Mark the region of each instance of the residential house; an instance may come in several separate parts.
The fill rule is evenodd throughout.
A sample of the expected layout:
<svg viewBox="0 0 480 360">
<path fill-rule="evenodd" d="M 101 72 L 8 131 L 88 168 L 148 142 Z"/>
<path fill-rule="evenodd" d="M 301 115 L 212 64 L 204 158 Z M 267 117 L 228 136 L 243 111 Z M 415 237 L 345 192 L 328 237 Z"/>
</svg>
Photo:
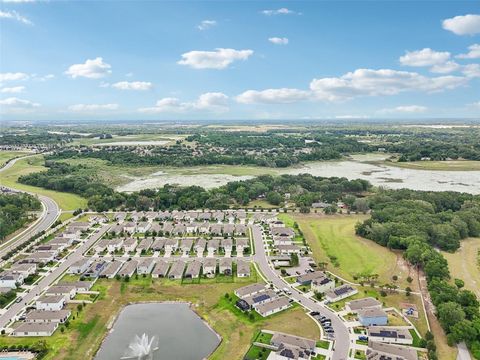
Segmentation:
<svg viewBox="0 0 480 360">
<path fill-rule="evenodd" d="M 116 275 L 122 266 L 124 262 L 117 260 L 115 260 L 111 262 L 107 264 L 107 265 L 102 271 L 99 275 L 99 277 L 112 278 Z"/>
<path fill-rule="evenodd" d="M 126 238 L 123 242 L 123 248 L 125 253 L 135 252 L 137 245 L 138 244 L 136 239 L 129 237 L 131 238 Z"/>
<path fill-rule="evenodd" d="M 23 284 L 25 276 L 21 273 L 19 273 L 11 271 L 4 271 L 6 272 L 0 274 L 0 287 L 5 288 L 15 289 Z"/>
<path fill-rule="evenodd" d="M 26 277 L 30 275 L 32 275 L 36 273 L 37 268 L 36 264 L 20 263 L 15 263 L 11 265 L 10 271 L 23 274 L 25 278 Z"/>
<path fill-rule="evenodd" d="M 372 297 L 367 297 L 365 298 L 353 300 L 346 302 L 345 306 L 347 311 L 354 313 L 355 313 L 359 310 L 364 309 L 374 308 L 378 308 L 378 309 L 382 308 L 382 303 L 374 298 Z"/>
<path fill-rule="evenodd" d="M 234 231 L 237 236 L 245 236 L 247 233 L 247 226 L 243 224 L 236 224 L 234 228 Z"/>
<path fill-rule="evenodd" d="M 224 236 L 233 236 L 235 231 L 235 225 L 233 224 L 224 224 L 222 230 Z"/>
<path fill-rule="evenodd" d="M 152 250 L 155 251 L 162 251 L 164 248 L 165 244 L 167 240 L 166 238 L 162 237 L 158 238 L 156 238 L 151 247 Z"/>
<path fill-rule="evenodd" d="M 102 271 L 103 271 L 107 264 L 107 262 L 102 260 L 96 260 L 89 266 L 88 270 L 84 273 L 85 276 L 95 278 L 99 276 Z"/>
<path fill-rule="evenodd" d="M 230 238 L 226 238 L 228 239 L 222 239 L 221 242 L 221 247 L 224 249 L 226 258 L 227 257 L 230 257 L 233 249 L 233 240 Z"/>
<path fill-rule="evenodd" d="M 173 235 L 180 236 L 185 234 L 186 232 L 186 228 L 185 224 L 176 224 L 173 229 L 172 232 Z"/>
<path fill-rule="evenodd" d="M 319 278 L 323 278 L 326 276 L 324 272 L 320 271 L 316 271 L 314 272 L 310 272 L 303 274 L 297 276 L 295 281 L 301 285 L 310 285 L 313 280 Z"/>
<path fill-rule="evenodd" d="M 61 295 L 47 296 L 49 295 L 44 295 L 37 299 L 36 302 L 36 309 L 39 310 L 51 310 L 55 311 L 62 310 L 66 303 L 66 301 L 65 296 Z"/>
<path fill-rule="evenodd" d="M 232 275 L 233 272 L 232 267 L 232 259 L 230 258 L 220 258 L 219 263 L 219 270 L 220 274 L 222 274 L 228 276 Z"/>
<path fill-rule="evenodd" d="M 325 294 L 325 297 L 328 302 L 334 302 L 339 301 L 355 294 L 359 291 L 351 286 L 351 285 L 346 284 L 341 286 L 340 286 L 333 289 L 329 291 Z"/>
<path fill-rule="evenodd" d="M 262 317 L 266 317 L 286 309 L 291 306 L 288 298 L 286 297 L 277 297 L 277 298 L 273 300 L 263 304 L 256 306 L 256 310 Z"/>
<path fill-rule="evenodd" d="M 189 238 L 187 239 L 182 239 L 180 243 L 180 248 L 183 253 L 182 256 L 184 257 L 188 257 L 193 245 L 193 239 Z"/>
<path fill-rule="evenodd" d="M 202 257 L 206 247 L 206 240 L 202 238 L 199 239 L 198 238 L 195 244 L 194 249 L 196 252 L 197 253 L 197 257 Z"/>
<path fill-rule="evenodd" d="M 371 326 L 367 328 L 367 333 L 369 341 L 376 342 L 380 342 L 400 344 L 411 345 L 413 342 L 413 338 L 409 331 L 409 327 L 396 327 L 390 326 L 386 327 L 380 326 Z"/>
<path fill-rule="evenodd" d="M 74 298 L 77 293 L 77 288 L 73 285 L 54 285 L 47 289 L 45 293 L 46 295 L 51 296 L 58 296 L 56 295 L 64 296 L 67 301 Z"/>
<path fill-rule="evenodd" d="M 222 235 L 222 224 L 214 224 L 210 226 L 210 234 L 214 236 L 218 236 Z"/>
<path fill-rule="evenodd" d="M 65 323 L 71 314 L 70 310 L 45 311 L 40 310 L 33 310 L 26 314 L 25 322 L 30 323 Z"/>
<path fill-rule="evenodd" d="M 281 254 L 287 254 L 289 255 L 294 254 L 298 254 L 301 252 L 301 248 L 299 246 L 295 245 L 278 245 L 276 247 L 280 253 Z"/>
<path fill-rule="evenodd" d="M 207 242 L 207 245 L 208 257 L 213 257 L 215 253 L 218 253 L 218 250 L 220 245 L 220 241 L 217 239 L 212 239 Z"/>
<path fill-rule="evenodd" d="M 171 253 L 176 251 L 178 247 L 178 243 L 179 243 L 178 239 L 174 238 L 170 238 L 166 240 L 164 248 L 165 248 L 165 253 L 167 253 L 171 254 Z"/>
<path fill-rule="evenodd" d="M 170 279 L 174 279 L 178 280 L 183 278 L 183 274 L 185 270 L 186 265 L 184 261 L 178 260 L 174 262 L 171 268 L 168 276 Z"/>
<path fill-rule="evenodd" d="M 311 290 L 315 292 L 316 293 L 322 293 L 322 294 L 332 290 L 335 288 L 335 281 L 325 276 L 317 278 L 315 278 L 311 283 Z"/>
<path fill-rule="evenodd" d="M 401 345 L 388 344 L 380 342 L 369 341 L 367 350 L 366 351 L 367 360 L 418 360 L 418 354 L 416 348 L 409 347 Z"/>
<path fill-rule="evenodd" d="M 206 258 L 203 262 L 203 274 L 210 278 L 211 278 L 215 277 L 216 273 L 217 262 L 215 258 Z"/>
<path fill-rule="evenodd" d="M 150 222 L 143 221 L 139 223 L 138 222 L 137 228 L 137 232 L 141 233 L 145 233 L 150 230 L 151 224 Z"/>
<path fill-rule="evenodd" d="M 388 315 L 383 309 L 375 308 L 367 308 L 365 309 L 361 309 L 357 311 L 359 322 L 364 326 L 382 326 L 387 325 L 388 321 Z"/>
<path fill-rule="evenodd" d="M 237 289 L 234 291 L 235 295 L 241 298 L 257 294 L 258 293 L 265 290 L 265 284 L 260 283 L 256 283 L 254 284 L 248 285 Z"/>
<path fill-rule="evenodd" d="M 237 238 L 235 242 L 236 242 L 236 250 L 237 256 L 242 257 L 245 252 L 249 247 L 249 243 L 247 238 Z"/>
<path fill-rule="evenodd" d="M 194 261 L 189 262 L 187 266 L 187 268 L 185 272 L 185 278 L 190 278 L 194 279 L 199 278 L 200 273 L 202 265 L 202 263 L 201 262 L 197 260 L 192 260 Z"/>
<path fill-rule="evenodd" d="M 151 258 L 146 258 L 141 260 L 140 262 L 137 266 L 137 273 L 141 275 L 144 274 L 150 274 L 152 271 L 155 265 L 155 259 L 150 257 Z"/>
<path fill-rule="evenodd" d="M 19 336 L 23 337 L 32 336 L 36 337 L 43 336 L 51 336 L 55 331 L 58 327 L 58 323 L 54 322 L 45 323 L 41 323 L 23 322 L 16 327 L 11 334 L 11 336 Z"/>
<path fill-rule="evenodd" d="M 86 258 L 82 258 L 80 259 L 71 265 L 68 271 L 71 274 L 83 274 L 88 268 L 90 264 L 91 260 L 92 259 Z"/>
<path fill-rule="evenodd" d="M 138 261 L 134 260 L 130 260 L 125 262 L 120 269 L 117 274 L 121 277 L 131 277 L 134 273 L 136 270 L 138 265 Z"/>
<path fill-rule="evenodd" d="M 107 244 L 107 251 L 111 253 L 113 252 L 120 251 L 122 248 L 123 243 L 123 239 L 119 238 L 115 238 L 110 240 L 109 240 Z"/>
<path fill-rule="evenodd" d="M 152 272 L 152 277 L 155 278 L 159 278 L 159 277 L 163 278 L 167 275 L 169 267 L 169 263 L 163 260 L 161 260 L 157 259 L 155 266 Z"/>
<path fill-rule="evenodd" d="M 293 239 L 289 236 L 275 236 L 274 235 L 273 240 L 275 246 L 282 245 L 293 245 Z"/>
<path fill-rule="evenodd" d="M 249 277 L 250 275 L 250 262 L 245 261 L 241 260 L 238 260 L 237 263 L 237 276 L 240 277 Z"/>
<path fill-rule="evenodd" d="M 137 253 L 139 250 L 139 252 L 148 251 L 151 247 L 153 243 L 153 239 L 149 238 L 145 238 L 143 239 L 142 239 L 136 249 Z"/>
<path fill-rule="evenodd" d="M 285 227 L 281 226 L 277 226 L 279 227 L 272 227 L 271 230 L 272 236 L 282 236 L 293 237 L 295 236 L 295 232 L 290 228 Z"/>
<path fill-rule="evenodd" d="M 130 221 L 123 224 L 123 231 L 128 233 L 133 234 L 136 232 L 137 228 L 136 222 Z"/>
</svg>

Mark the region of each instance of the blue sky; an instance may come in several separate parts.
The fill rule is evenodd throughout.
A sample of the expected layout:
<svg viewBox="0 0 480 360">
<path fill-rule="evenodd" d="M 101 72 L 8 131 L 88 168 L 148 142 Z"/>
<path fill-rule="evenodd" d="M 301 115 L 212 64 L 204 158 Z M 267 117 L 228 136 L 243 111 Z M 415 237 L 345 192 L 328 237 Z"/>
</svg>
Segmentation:
<svg viewBox="0 0 480 360">
<path fill-rule="evenodd" d="M 5 120 L 27 120 L 44 119 L 59 120 L 92 119 L 153 120 L 178 119 L 248 119 L 449 118 L 478 117 L 480 110 L 480 3 L 476 1 L 411 1 L 307 1 L 282 2 L 238 1 L 76 1 L 3 0 L 0 4 L 0 117 Z"/>
</svg>

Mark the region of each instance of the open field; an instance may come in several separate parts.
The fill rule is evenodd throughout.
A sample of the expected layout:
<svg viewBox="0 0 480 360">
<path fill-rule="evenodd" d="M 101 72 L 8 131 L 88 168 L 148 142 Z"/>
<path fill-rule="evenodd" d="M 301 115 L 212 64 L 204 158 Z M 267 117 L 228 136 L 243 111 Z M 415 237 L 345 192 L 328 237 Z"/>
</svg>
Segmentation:
<svg viewBox="0 0 480 360">
<path fill-rule="evenodd" d="M 29 152 L 23 151 L 0 151 L 0 167 L 2 167 L 8 160 L 21 156 L 29 154 Z"/>
<path fill-rule="evenodd" d="M 232 293 L 234 289 L 252 282 L 252 280 L 232 283 L 205 283 L 180 286 L 180 282 L 148 277 L 139 277 L 138 279 L 132 278 L 129 283 L 115 280 L 99 280 L 92 289 L 101 291 L 98 301 L 88 306 L 77 315 L 77 308 L 73 309 L 72 313 L 75 317 L 70 323 L 69 327 L 64 333 L 57 331 L 52 337 L 47 338 L 47 342 L 54 350 L 50 352 L 45 359 L 49 360 L 56 359 L 83 360 L 92 359 L 107 332 L 107 326 L 111 324 L 122 307 L 131 302 L 154 301 L 186 301 L 192 303 L 196 312 L 208 322 L 223 339 L 216 351 L 212 354 L 211 359 L 240 359 L 247 350 L 256 331 L 263 328 L 293 333 L 302 336 L 318 339 L 320 334 L 317 325 L 298 307 L 280 313 L 266 319 L 252 322 L 238 317 L 229 310 L 219 305 L 225 293 Z M 37 342 L 40 338 L 22 338 L 0 337 L 0 345 L 23 344 L 29 344 Z"/>
<path fill-rule="evenodd" d="M 423 170 L 451 171 L 480 171 L 480 161 L 464 160 L 452 160 L 450 161 L 425 161 L 403 162 L 384 162 L 382 163 L 388 166 L 392 166 L 410 169 Z"/>
<path fill-rule="evenodd" d="M 47 169 L 43 166 L 44 162 L 42 155 L 41 155 L 19 160 L 10 168 L 3 172 L 0 181 L 0 185 L 6 186 L 20 190 L 27 191 L 33 193 L 47 196 L 55 200 L 62 210 L 73 210 L 86 207 L 87 203 L 85 199 L 77 195 L 73 194 L 48 190 L 38 187 L 21 184 L 16 181 L 20 176 L 32 173 L 46 170 Z"/>
<path fill-rule="evenodd" d="M 291 218 L 289 222 L 296 221 L 313 251 L 313 256 L 317 262 L 328 262 L 328 269 L 339 276 L 347 280 L 355 282 L 354 276 L 358 274 L 378 274 L 380 283 L 391 283 L 393 274 L 398 276 L 397 284 L 402 288 L 409 286 L 415 290 L 413 285 L 406 282 L 409 272 L 408 268 L 400 255 L 367 239 L 362 238 L 355 235 L 355 224 L 366 219 L 369 215 L 345 215 L 301 214 L 289 215 L 281 214 L 280 219 Z M 409 274 L 414 279 L 414 272 Z"/>
<path fill-rule="evenodd" d="M 479 265 L 480 238 L 467 238 L 469 239 L 462 240 L 460 249 L 454 253 L 442 252 L 443 256 L 447 259 L 451 275 L 453 279 L 456 278 L 462 279 L 465 283 L 465 288 L 475 292 L 478 297 L 480 297 L 480 263 Z"/>
<path fill-rule="evenodd" d="M 72 142 L 66 146 L 83 145 L 167 145 L 171 144 L 180 139 L 184 139 L 187 135 L 159 134 L 134 134 L 136 135 L 114 136 L 109 139 L 88 138 L 86 137 L 76 139 Z"/>
</svg>

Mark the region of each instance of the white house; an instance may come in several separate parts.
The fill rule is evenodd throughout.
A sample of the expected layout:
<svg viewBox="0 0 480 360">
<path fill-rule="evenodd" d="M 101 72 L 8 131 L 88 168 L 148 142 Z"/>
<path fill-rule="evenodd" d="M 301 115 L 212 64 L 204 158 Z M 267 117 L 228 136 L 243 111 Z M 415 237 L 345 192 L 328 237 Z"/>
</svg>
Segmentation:
<svg viewBox="0 0 480 360">
<path fill-rule="evenodd" d="M 151 258 L 146 258 L 144 259 L 138 264 L 137 269 L 137 273 L 140 274 L 150 274 L 152 271 L 155 265 L 155 259 L 150 257 Z"/>
<path fill-rule="evenodd" d="M 55 331 L 58 327 L 58 322 L 38 323 L 29 322 L 25 322 L 16 327 L 11 334 L 11 336 L 20 336 L 24 337 L 29 336 L 51 336 Z"/>
<path fill-rule="evenodd" d="M 66 301 L 65 296 L 61 295 L 55 295 L 51 296 L 45 295 L 39 298 L 36 302 L 36 309 L 39 310 L 44 310 L 57 311 L 62 310 L 66 303 Z"/>
</svg>

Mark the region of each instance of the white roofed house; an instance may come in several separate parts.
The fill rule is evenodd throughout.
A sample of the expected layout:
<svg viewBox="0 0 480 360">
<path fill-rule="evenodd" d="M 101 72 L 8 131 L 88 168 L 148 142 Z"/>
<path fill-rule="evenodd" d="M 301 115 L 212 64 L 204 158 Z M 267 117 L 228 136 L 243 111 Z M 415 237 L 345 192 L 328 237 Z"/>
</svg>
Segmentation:
<svg viewBox="0 0 480 360">
<path fill-rule="evenodd" d="M 28 263 L 45 264 L 55 260 L 55 253 L 50 251 L 38 251 L 28 255 L 28 257 L 20 261 L 23 263 Z"/>
<path fill-rule="evenodd" d="M 233 236 L 235 231 L 235 225 L 233 224 L 224 224 L 223 227 L 223 233 L 224 237 L 225 235 L 229 236 Z"/>
<path fill-rule="evenodd" d="M 47 290 L 45 294 L 49 296 L 58 296 L 56 295 L 64 296 L 67 301 L 74 298 L 77 293 L 77 288 L 73 285 L 56 285 L 52 286 L 48 289 Z"/>
<path fill-rule="evenodd" d="M 210 211 L 206 211 L 198 214 L 198 219 L 204 221 L 209 221 L 211 220 L 213 215 L 212 214 Z"/>
<path fill-rule="evenodd" d="M 185 229 L 186 233 L 193 234 L 195 234 L 196 233 L 198 228 L 197 229 L 198 224 L 196 222 L 192 222 L 185 225 Z"/>
<path fill-rule="evenodd" d="M 237 263 L 237 276 L 240 277 L 249 277 L 250 275 L 250 262 L 248 262 L 244 260 L 238 260 Z"/>
<path fill-rule="evenodd" d="M 0 274 L 0 287 L 2 288 L 6 288 L 15 289 L 23 284 L 25 276 L 21 273 L 19 273 L 11 271 L 7 271 L 5 272 Z"/>
<path fill-rule="evenodd" d="M 225 252 L 225 257 L 231 257 L 231 255 L 233 248 L 233 240 L 230 238 L 226 238 L 228 239 L 222 239 L 221 242 L 221 246 Z"/>
<path fill-rule="evenodd" d="M 177 238 L 171 238 L 167 239 L 164 246 L 165 252 L 165 257 L 169 257 L 171 254 L 177 250 L 179 242 Z"/>
<path fill-rule="evenodd" d="M 115 238 L 110 240 L 109 240 L 107 244 L 107 251 L 111 253 L 114 252 L 118 251 L 122 249 L 123 241 L 123 239 L 119 238 Z"/>
<path fill-rule="evenodd" d="M 23 337 L 32 336 L 36 337 L 43 336 L 51 336 L 55 331 L 58 327 L 59 323 L 55 322 L 42 323 L 24 322 L 16 326 L 10 336 Z"/>
<path fill-rule="evenodd" d="M 138 246 L 136 250 L 140 252 L 147 252 L 151 247 L 153 243 L 153 239 L 149 238 L 146 238 L 142 239 Z"/>
<path fill-rule="evenodd" d="M 116 260 L 114 260 L 106 265 L 106 266 L 99 275 L 99 277 L 109 278 L 113 278 L 117 273 L 123 265 L 122 261 Z"/>
<path fill-rule="evenodd" d="M 243 236 L 247 234 L 247 226 L 243 224 L 236 224 L 234 228 L 234 231 L 237 236 L 241 235 Z"/>
<path fill-rule="evenodd" d="M 212 224 L 209 231 L 211 235 L 215 236 L 219 236 L 222 235 L 222 224 Z"/>
<path fill-rule="evenodd" d="M 189 262 L 187 266 L 187 268 L 185 272 L 185 278 L 190 278 L 194 279 L 199 278 L 201 270 L 202 264 L 201 262 L 197 260 L 192 260 L 194 261 Z"/>
<path fill-rule="evenodd" d="M 185 270 L 186 265 L 184 261 L 180 260 L 174 262 L 169 272 L 168 277 L 170 279 L 174 279 L 179 280 L 183 278 L 183 274 Z"/>
<path fill-rule="evenodd" d="M 193 239 L 182 239 L 180 243 L 180 248 L 183 254 L 182 253 L 182 257 L 188 257 L 193 245 Z"/>
<path fill-rule="evenodd" d="M 161 238 L 156 238 L 152 245 L 151 249 L 154 251 L 162 251 L 164 248 L 165 244 L 167 240 L 166 238 L 160 237 Z"/>
<path fill-rule="evenodd" d="M 212 214 L 212 218 L 216 221 L 220 222 L 224 221 L 225 215 L 226 214 L 222 211 L 217 211 Z"/>
<path fill-rule="evenodd" d="M 325 297 L 328 302 L 334 302 L 339 301 L 355 294 L 358 293 L 358 290 L 354 288 L 350 285 L 349 284 L 345 284 L 333 289 L 329 291 L 325 294 Z"/>
<path fill-rule="evenodd" d="M 146 274 L 150 274 L 152 271 L 155 265 L 155 261 L 156 259 L 150 257 L 142 260 L 140 262 L 137 266 L 137 273 L 141 275 Z"/>
<path fill-rule="evenodd" d="M 37 310 L 33 310 L 26 314 L 25 322 L 30 323 L 65 323 L 72 312 L 69 310 L 47 311 Z"/>
<path fill-rule="evenodd" d="M 287 236 L 274 236 L 273 238 L 274 244 L 275 246 L 282 245 L 293 245 L 293 240 L 291 237 Z"/>
<path fill-rule="evenodd" d="M 232 259 L 230 258 L 220 258 L 219 263 L 219 273 L 227 276 L 231 276 L 233 272 L 232 267 Z"/>
<path fill-rule="evenodd" d="M 118 214 L 117 212 L 114 218 L 115 221 L 119 223 L 125 222 L 124 221 L 126 218 L 127 214 L 124 212 L 119 212 Z"/>
<path fill-rule="evenodd" d="M 151 224 L 152 223 L 144 221 L 139 223 L 138 222 L 137 228 L 137 232 L 141 233 L 145 233 L 150 230 Z"/>
<path fill-rule="evenodd" d="M 187 211 L 184 217 L 184 219 L 192 221 L 197 219 L 198 215 L 198 213 L 197 211 L 189 210 L 191 211 Z"/>
<path fill-rule="evenodd" d="M 150 221 L 152 221 L 156 219 L 158 217 L 159 213 L 155 211 L 149 211 L 145 213 L 145 217 Z"/>
<path fill-rule="evenodd" d="M 243 257 L 243 255 L 245 252 L 249 247 L 249 243 L 247 238 L 237 238 L 235 242 L 236 242 L 236 252 L 238 257 Z"/>
<path fill-rule="evenodd" d="M 203 262 L 203 274 L 210 278 L 216 277 L 215 276 L 216 272 L 217 262 L 215 258 L 206 258 Z"/>
<path fill-rule="evenodd" d="M 316 292 L 317 293 L 325 293 L 330 290 L 334 289 L 335 285 L 335 281 L 325 276 L 317 278 L 316 278 L 312 280 L 311 287 L 312 291 Z"/>
<path fill-rule="evenodd" d="M 208 257 L 213 257 L 215 253 L 218 253 L 218 250 L 220 245 L 220 241 L 217 239 L 212 239 L 207 242 L 207 245 Z"/>
<path fill-rule="evenodd" d="M 163 233 L 163 227 L 160 223 L 156 222 L 152 222 L 150 227 L 148 231 L 153 234 L 155 235 L 159 235 L 159 234 Z"/>
<path fill-rule="evenodd" d="M 298 254 L 301 252 L 301 248 L 299 246 L 295 245 L 279 245 L 275 247 L 278 249 L 278 250 L 280 254 L 289 254 L 287 255 L 294 254 Z"/>
<path fill-rule="evenodd" d="M 72 239 L 79 239 L 81 238 L 82 230 L 79 228 L 67 228 L 66 230 L 62 232 L 62 237 L 64 237 Z"/>
<path fill-rule="evenodd" d="M 137 228 L 137 226 L 135 222 L 131 221 L 123 224 L 123 230 L 128 233 L 133 234 L 136 232 Z"/>
<path fill-rule="evenodd" d="M 11 271 L 23 274 L 25 278 L 26 277 L 35 274 L 37 268 L 36 264 L 31 264 L 23 263 L 25 264 L 19 263 L 15 263 L 11 265 L 10 271 Z"/>
<path fill-rule="evenodd" d="M 197 240 L 194 246 L 194 248 L 197 254 L 197 257 L 203 257 L 203 254 L 206 248 L 206 240 L 202 238 L 201 238 Z"/>
<path fill-rule="evenodd" d="M 236 213 L 236 217 L 239 221 L 241 224 L 245 224 L 247 216 L 246 211 L 242 209 L 238 209 Z"/>
<path fill-rule="evenodd" d="M 165 235 L 169 235 L 172 234 L 174 227 L 173 223 L 171 222 L 164 222 L 163 225 L 163 231 Z"/>
<path fill-rule="evenodd" d="M 290 307 L 291 305 L 288 298 L 286 297 L 278 297 L 278 298 L 260 305 L 256 306 L 256 311 L 263 317 L 265 317 L 276 313 L 286 309 Z"/>
<path fill-rule="evenodd" d="M 80 259 L 71 265 L 68 272 L 71 274 L 83 274 L 88 268 L 90 264 L 91 260 L 92 259 L 87 258 L 83 258 L 81 259 Z"/>
<path fill-rule="evenodd" d="M 273 227 L 271 228 L 271 232 L 273 236 L 282 236 L 293 237 L 295 236 L 295 232 L 290 228 L 288 228 L 283 226 L 279 226 L 277 227 Z"/>
<path fill-rule="evenodd" d="M 136 250 L 137 244 L 137 240 L 134 238 L 128 238 L 124 240 L 122 245 L 125 253 L 133 252 Z"/>
<path fill-rule="evenodd" d="M 66 303 L 66 301 L 65 296 L 61 295 L 54 295 L 52 296 L 44 295 L 40 297 L 40 298 L 36 300 L 36 309 L 39 310 L 57 311 L 62 310 Z"/>
<path fill-rule="evenodd" d="M 172 232 L 173 235 L 180 236 L 184 234 L 185 234 L 186 230 L 186 226 L 183 224 L 176 224 L 173 229 Z"/>
</svg>

